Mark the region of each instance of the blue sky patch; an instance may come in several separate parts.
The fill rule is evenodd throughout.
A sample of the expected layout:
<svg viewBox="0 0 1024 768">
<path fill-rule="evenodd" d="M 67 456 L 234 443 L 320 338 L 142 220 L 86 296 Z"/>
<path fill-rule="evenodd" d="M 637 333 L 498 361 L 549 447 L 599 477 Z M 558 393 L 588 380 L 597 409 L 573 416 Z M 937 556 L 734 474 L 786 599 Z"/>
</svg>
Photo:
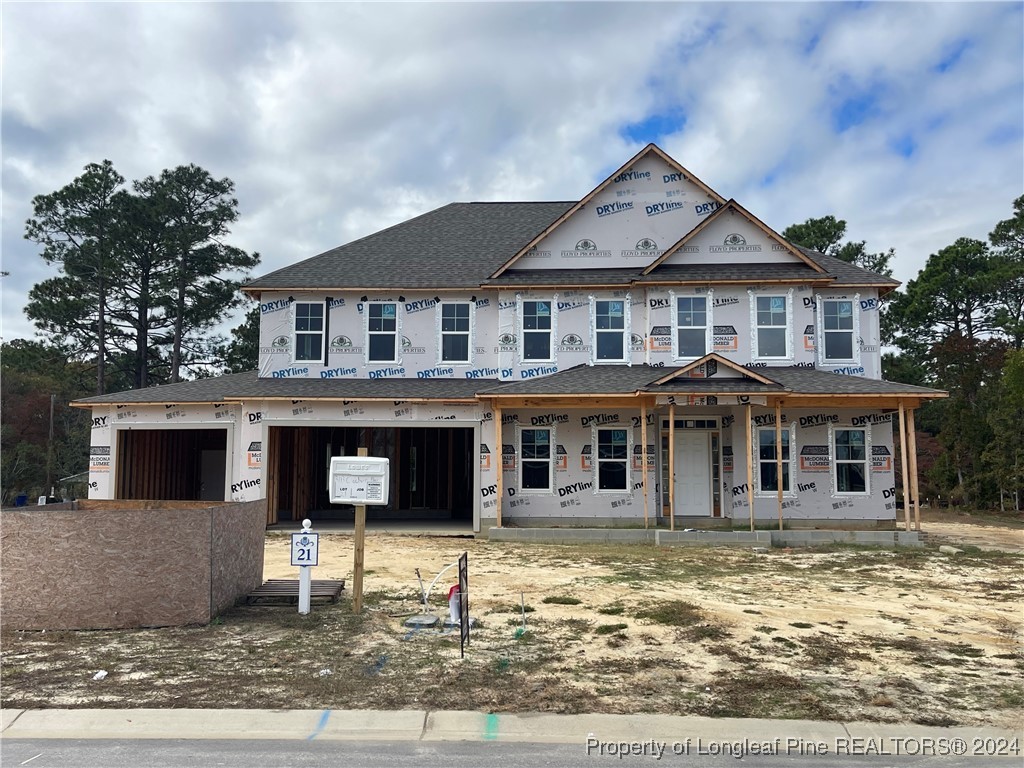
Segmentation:
<svg viewBox="0 0 1024 768">
<path fill-rule="evenodd" d="M 956 65 L 963 55 L 972 45 L 970 40 L 965 39 L 961 39 L 946 47 L 939 61 L 933 67 L 933 71 L 937 73 L 945 73 Z"/>
<path fill-rule="evenodd" d="M 911 157 L 917 149 L 917 143 L 909 133 L 898 137 L 890 141 L 889 145 L 895 153 L 905 158 Z"/>
<path fill-rule="evenodd" d="M 686 115 L 680 108 L 665 113 L 653 114 L 638 122 L 629 124 L 620 129 L 620 134 L 625 138 L 641 144 L 645 144 L 653 142 L 657 143 L 662 137 L 680 132 L 686 126 Z"/>
</svg>

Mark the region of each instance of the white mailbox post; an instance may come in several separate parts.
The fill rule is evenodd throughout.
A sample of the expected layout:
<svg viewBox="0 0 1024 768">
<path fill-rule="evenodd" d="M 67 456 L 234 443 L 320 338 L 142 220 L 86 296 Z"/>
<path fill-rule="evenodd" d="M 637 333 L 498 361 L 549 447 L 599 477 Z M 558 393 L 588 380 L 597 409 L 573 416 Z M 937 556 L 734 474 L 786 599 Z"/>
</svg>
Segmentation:
<svg viewBox="0 0 1024 768">
<path fill-rule="evenodd" d="M 353 610 L 357 613 L 361 612 L 365 545 L 366 505 L 381 506 L 388 504 L 389 494 L 389 462 L 388 458 L 368 457 L 366 448 L 359 448 L 356 457 L 335 457 L 331 459 L 328 490 L 330 502 L 336 504 L 355 504 L 353 586 Z"/>
<path fill-rule="evenodd" d="M 301 615 L 310 613 L 311 591 L 311 568 L 318 565 L 318 541 L 319 535 L 310 531 L 311 523 L 310 519 L 304 519 L 302 530 L 298 533 L 291 534 L 291 565 L 300 567 L 298 611 Z"/>
</svg>

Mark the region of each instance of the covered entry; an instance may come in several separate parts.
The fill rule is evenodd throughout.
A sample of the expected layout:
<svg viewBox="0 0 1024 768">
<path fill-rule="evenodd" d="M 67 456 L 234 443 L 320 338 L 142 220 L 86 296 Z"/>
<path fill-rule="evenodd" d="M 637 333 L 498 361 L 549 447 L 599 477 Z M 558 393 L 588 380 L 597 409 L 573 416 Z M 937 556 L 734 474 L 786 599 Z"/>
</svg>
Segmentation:
<svg viewBox="0 0 1024 768">
<path fill-rule="evenodd" d="M 225 501 L 227 442 L 227 428 L 215 429 L 122 429 L 117 431 L 117 472 L 115 498 L 138 500 L 186 500 Z"/>
<path fill-rule="evenodd" d="M 268 444 L 266 453 L 268 514 L 270 522 L 308 518 L 315 520 L 350 520 L 354 514 L 353 506 L 331 505 L 328 498 L 328 475 L 331 456 L 356 455 L 358 447 L 366 447 L 369 455 L 390 459 L 390 504 L 373 511 L 377 519 L 404 520 L 463 520 L 470 525 L 473 519 L 474 453 L 474 430 L 469 427 L 346 427 L 270 426 L 268 430 Z"/>
<path fill-rule="evenodd" d="M 669 430 L 669 420 L 662 420 L 663 470 L 666 492 L 663 504 L 668 505 L 668 477 L 670 466 L 675 466 L 673 490 L 676 514 L 685 517 L 721 517 L 723 492 L 722 485 L 722 438 L 719 418 L 675 419 L 674 429 Z M 674 442 L 672 451 L 667 450 L 669 439 Z M 668 460 L 671 452 L 673 463 Z"/>
</svg>

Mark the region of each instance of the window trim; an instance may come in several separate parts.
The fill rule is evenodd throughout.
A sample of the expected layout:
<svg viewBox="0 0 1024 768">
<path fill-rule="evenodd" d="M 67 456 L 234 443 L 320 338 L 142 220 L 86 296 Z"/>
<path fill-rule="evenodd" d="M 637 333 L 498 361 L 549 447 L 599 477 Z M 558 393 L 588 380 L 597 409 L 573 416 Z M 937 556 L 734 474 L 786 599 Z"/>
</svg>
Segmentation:
<svg viewBox="0 0 1024 768">
<path fill-rule="evenodd" d="M 861 365 L 861 356 L 860 341 L 861 337 L 860 308 L 860 295 L 859 293 L 850 298 L 815 295 L 817 343 L 818 352 L 818 362 L 820 366 L 837 365 Z M 852 357 L 847 359 L 836 358 L 832 359 L 826 358 L 824 318 L 824 303 L 838 301 L 851 301 L 852 307 L 853 327 L 850 332 L 852 337 L 851 345 Z M 837 331 L 828 331 L 829 334 Z"/>
<path fill-rule="evenodd" d="M 786 291 L 759 290 L 748 289 L 751 327 L 751 361 L 780 362 L 793 362 L 795 353 L 795 347 L 793 335 L 794 322 L 794 289 L 790 288 Z M 757 321 L 757 298 L 783 297 L 786 301 L 786 324 L 784 328 L 784 335 L 786 347 L 785 356 L 771 356 L 761 355 L 758 332 L 760 327 Z M 779 328 L 783 326 L 763 326 L 767 328 Z"/>
<path fill-rule="evenodd" d="M 590 357 L 590 365 L 622 364 L 631 364 L 632 352 L 630 345 L 631 337 L 631 297 L 629 293 L 622 297 L 610 297 L 606 298 L 589 295 L 590 331 L 591 352 Z M 623 357 L 615 359 L 599 359 L 597 338 L 598 330 L 596 326 L 597 320 L 597 302 L 623 301 L 623 318 L 622 339 Z M 602 333 L 608 333 L 618 329 L 601 330 Z"/>
<path fill-rule="evenodd" d="M 632 495 L 631 459 L 634 441 L 633 430 L 622 424 L 608 424 L 610 425 L 596 426 L 592 427 L 591 437 L 592 451 L 593 490 L 595 494 L 604 495 L 618 495 L 627 494 Z M 611 431 L 620 429 L 626 433 L 626 455 L 624 459 L 600 459 L 599 431 Z M 600 489 L 600 465 L 607 462 L 622 462 L 625 468 L 625 487 L 621 489 Z"/>
<path fill-rule="evenodd" d="M 400 364 L 402 357 L 402 327 L 400 305 L 399 301 L 368 301 L 363 303 L 364 313 L 365 361 L 367 365 L 394 364 Z M 380 306 L 392 303 L 395 307 L 395 332 L 370 331 L 370 308 L 374 306 Z M 394 360 L 374 360 L 370 359 L 371 349 L 370 340 L 372 336 L 393 334 L 395 338 L 395 349 Z"/>
<path fill-rule="evenodd" d="M 871 478 L 872 440 L 871 429 L 867 426 L 857 427 L 852 425 L 836 424 L 829 424 L 829 454 L 831 487 L 832 495 L 838 497 L 867 497 L 871 495 Z M 850 460 L 838 460 L 835 439 L 838 431 L 859 431 L 864 433 L 865 458 L 862 462 Z M 865 491 L 839 491 L 838 468 L 840 463 L 847 464 L 863 463 L 864 467 Z"/>
<path fill-rule="evenodd" d="M 437 303 L 436 308 L 436 328 L 437 350 L 436 361 L 438 366 L 472 366 L 474 357 L 475 315 L 475 303 L 468 300 L 445 300 Z M 444 347 L 443 343 L 446 332 L 443 329 L 443 308 L 447 306 L 458 306 L 460 305 L 469 306 L 467 331 L 451 331 L 446 334 L 452 335 L 465 335 L 467 339 L 467 358 L 463 360 L 444 360 Z"/>
<path fill-rule="evenodd" d="M 551 298 L 538 298 L 528 297 L 524 299 L 520 293 L 516 295 L 517 310 L 517 321 L 519 333 L 519 361 L 521 365 L 530 365 L 540 363 L 556 363 L 556 348 L 557 316 L 558 295 L 554 294 Z M 525 306 L 526 302 L 544 302 L 550 304 L 549 357 L 543 359 L 537 358 L 526 358 L 525 327 Z M 536 333 L 536 330 L 531 330 L 530 333 Z"/>
<path fill-rule="evenodd" d="M 323 363 L 326 331 L 326 305 L 324 301 L 294 301 L 292 305 L 292 361 L 298 363 Z M 302 331 L 297 330 L 298 319 L 298 310 L 299 306 L 312 306 L 319 307 L 321 328 L 318 332 Z M 298 340 L 299 334 L 306 335 L 316 335 L 320 336 L 319 351 L 315 357 L 299 359 L 297 355 L 299 349 Z"/>
<path fill-rule="evenodd" d="M 556 493 L 555 482 L 555 476 L 556 438 L 554 426 L 540 427 L 525 425 L 519 425 L 517 429 L 517 439 L 518 483 L 519 493 L 536 496 L 550 496 Z M 548 470 L 548 489 L 527 488 L 523 486 L 525 460 L 522 444 L 523 431 L 547 431 L 549 435 L 549 456 L 547 460 Z M 528 459 L 532 462 L 543 461 L 540 459 Z"/>
<path fill-rule="evenodd" d="M 681 294 L 670 291 L 672 334 L 672 357 L 674 362 L 691 362 L 707 355 L 714 351 L 713 343 L 714 335 L 713 331 L 714 323 L 713 315 L 714 289 L 709 288 L 705 293 Z M 684 298 L 705 298 L 705 352 L 699 356 L 688 356 L 684 357 L 680 355 L 679 342 L 678 299 Z M 689 328 L 696 328 L 700 326 L 685 326 Z"/>
<path fill-rule="evenodd" d="M 761 460 L 759 454 L 761 432 L 769 432 L 774 436 L 776 432 L 776 425 L 766 426 L 760 426 L 752 425 L 754 432 L 754 439 L 752 443 L 752 458 L 754 474 L 755 492 L 755 497 L 764 498 L 777 498 L 778 490 L 763 490 L 762 485 Z M 783 465 L 788 464 L 790 488 L 789 490 L 783 489 L 783 498 L 796 498 L 796 457 L 798 452 L 796 444 L 796 423 L 791 421 L 782 425 L 782 431 L 789 433 L 789 460 L 783 459 Z M 773 459 L 772 464 L 777 463 Z"/>
</svg>

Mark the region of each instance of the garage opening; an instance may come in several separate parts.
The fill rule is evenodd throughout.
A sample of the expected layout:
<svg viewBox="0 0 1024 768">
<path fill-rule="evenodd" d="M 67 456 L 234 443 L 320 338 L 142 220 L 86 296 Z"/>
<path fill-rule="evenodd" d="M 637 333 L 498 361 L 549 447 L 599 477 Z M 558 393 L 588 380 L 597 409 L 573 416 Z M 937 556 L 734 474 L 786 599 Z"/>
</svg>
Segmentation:
<svg viewBox="0 0 1024 768">
<path fill-rule="evenodd" d="M 183 500 L 224 501 L 227 448 L 227 429 L 132 429 L 118 430 L 116 498 L 135 500 Z"/>
<path fill-rule="evenodd" d="M 370 456 L 387 457 L 390 461 L 389 506 L 374 508 L 375 519 L 400 520 L 461 520 L 471 524 L 473 516 L 473 470 L 474 444 L 472 428 L 428 427 L 269 427 L 266 456 L 269 520 L 352 520 L 355 509 L 349 505 L 331 505 L 328 496 L 328 479 L 330 460 L 333 456 L 355 456 L 360 446 L 365 446 Z"/>
</svg>

